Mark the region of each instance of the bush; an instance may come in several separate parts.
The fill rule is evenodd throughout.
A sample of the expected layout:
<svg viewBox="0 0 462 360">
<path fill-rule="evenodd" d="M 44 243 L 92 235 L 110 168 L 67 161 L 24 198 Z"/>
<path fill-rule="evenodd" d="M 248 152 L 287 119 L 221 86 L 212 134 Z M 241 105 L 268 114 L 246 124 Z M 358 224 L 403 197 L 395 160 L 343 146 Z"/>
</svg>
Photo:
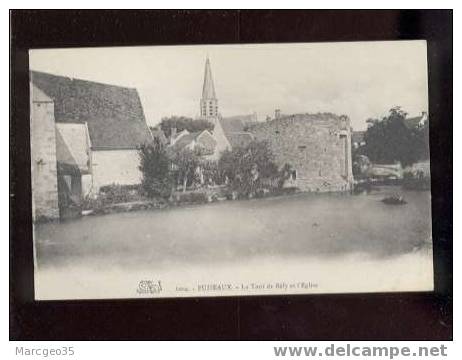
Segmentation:
<svg viewBox="0 0 462 360">
<path fill-rule="evenodd" d="M 415 171 L 417 172 L 406 171 L 403 175 L 403 187 L 410 190 L 430 190 L 431 186 L 431 180 L 430 176 L 426 176 L 423 171 Z"/>
<path fill-rule="evenodd" d="M 102 197 L 111 203 L 118 203 L 134 201 L 140 200 L 142 197 L 141 192 L 142 194 L 142 188 L 138 185 L 123 185 L 114 184 L 101 187 L 99 196 Z"/>
<path fill-rule="evenodd" d="M 234 148 L 230 151 L 224 151 L 221 156 L 218 163 L 219 173 L 225 178 L 230 189 L 242 195 L 249 195 L 251 196 L 264 186 L 262 183 L 266 181 L 265 179 L 272 179 L 278 176 L 278 168 L 274 161 L 274 157 L 268 143 L 264 141 L 253 141 L 245 147 L 240 147 Z"/>
<path fill-rule="evenodd" d="M 142 188 L 138 185 L 123 185 L 114 184 L 110 185 L 107 185 L 100 188 L 100 191 L 96 197 L 88 197 L 83 200 L 83 209 L 87 210 L 90 209 L 100 209 L 108 205 L 129 202 L 138 201 L 143 199 Z"/>
<path fill-rule="evenodd" d="M 171 164 L 164 147 L 158 139 L 154 139 L 153 143 L 148 145 L 144 145 L 139 149 L 140 164 L 139 168 L 142 173 L 142 187 L 146 196 L 151 198 L 156 197 L 168 198 L 171 193 L 173 185 L 172 175 L 170 170 Z"/>
<path fill-rule="evenodd" d="M 188 193 L 178 193 L 175 195 L 175 199 L 177 203 L 182 204 L 200 204 L 207 203 L 208 201 L 208 196 L 206 193 L 200 192 L 192 192 Z"/>
</svg>

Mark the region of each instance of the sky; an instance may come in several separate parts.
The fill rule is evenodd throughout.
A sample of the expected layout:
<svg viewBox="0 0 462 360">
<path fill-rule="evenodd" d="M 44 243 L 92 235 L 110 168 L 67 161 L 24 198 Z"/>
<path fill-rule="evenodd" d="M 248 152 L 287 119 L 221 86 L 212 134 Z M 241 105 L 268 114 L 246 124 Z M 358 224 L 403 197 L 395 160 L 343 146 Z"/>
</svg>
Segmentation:
<svg viewBox="0 0 462 360">
<path fill-rule="evenodd" d="M 400 106 L 413 117 L 428 109 L 427 53 L 425 41 L 388 41 L 384 42 L 366 42 L 228 45 L 163 46 L 56 49 L 36 49 L 30 51 L 30 69 L 39 71 L 110 84 L 137 88 L 139 92 L 148 125 L 156 125 L 164 116 L 179 115 L 196 118 L 199 114 L 199 103 L 201 95 L 206 57 L 210 58 L 214 82 L 221 115 L 228 116 L 256 113 L 259 120 L 265 120 L 267 115 L 272 116 L 277 108 L 284 114 L 328 112 L 349 116 L 355 130 L 365 129 L 367 118 L 383 117 L 393 106 Z"/>
</svg>

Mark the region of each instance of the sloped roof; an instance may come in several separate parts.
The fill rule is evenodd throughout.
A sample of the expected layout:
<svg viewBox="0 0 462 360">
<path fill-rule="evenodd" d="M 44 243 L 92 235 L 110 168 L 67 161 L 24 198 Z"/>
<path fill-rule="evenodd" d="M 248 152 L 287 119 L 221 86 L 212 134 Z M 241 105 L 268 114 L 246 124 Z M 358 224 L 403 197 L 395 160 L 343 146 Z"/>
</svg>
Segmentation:
<svg viewBox="0 0 462 360">
<path fill-rule="evenodd" d="M 218 120 L 228 141 L 232 148 L 237 147 L 243 147 L 248 145 L 253 139 L 253 135 L 247 131 L 247 128 L 255 124 L 257 124 L 256 117 L 253 113 L 248 115 L 238 115 L 229 117 L 221 118 Z"/>
<path fill-rule="evenodd" d="M 232 148 L 239 147 L 244 147 L 251 143 L 252 142 L 254 138 L 252 134 L 247 132 L 242 132 L 244 133 L 230 133 L 226 134 L 228 140 L 232 147 Z"/>
<path fill-rule="evenodd" d="M 180 138 L 190 133 L 187 129 L 183 129 L 183 130 L 174 134 L 172 133 L 170 138 L 175 142 Z"/>
<path fill-rule="evenodd" d="M 209 136 L 216 142 L 215 138 L 206 130 L 202 130 L 204 131 L 189 133 L 180 137 L 175 143 L 167 148 L 169 152 L 177 152 L 182 150 L 192 143 L 193 141 L 198 139 L 201 135 L 206 134 Z"/>
<path fill-rule="evenodd" d="M 150 128 L 152 136 L 154 139 L 158 139 L 159 140 L 161 144 L 166 145 L 168 142 L 168 140 L 163 131 L 157 127 L 152 127 L 154 128 Z"/>
<path fill-rule="evenodd" d="M 53 102 L 53 100 L 49 97 L 41 90 L 31 83 L 31 90 L 30 88 L 31 93 L 31 97 L 33 102 L 41 102 L 39 103 L 48 102 Z"/>
<path fill-rule="evenodd" d="M 172 150 L 177 151 L 184 149 L 187 146 L 193 141 L 200 135 L 200 132 L 192 132 L 194 133 L 189 133 L 182 136 L 172 145 L 170 147 Z"/>
<path fill-rule="evenodd" d="M 248 115 L 240 115 L 220 118 L 219 120 L 225 133 L 234 133 L 238 132 L 240 133 L 245 132 L 246 127 L 256 123 L 255 115 L 252 114 Z"/>
<path fill-rule="evenodd" d="M 90 157 L 87 129 L 84 124 L 80 124 L 56 123 L 57 149 L 57 162 L 67 163 L 78 167 L 80 173 L 89 173 Z"/>
<path fill-rule="evenodd" d="M 76 175 L 87 174 L 89 173 L 88 166 L 80 166 L 74 155 L 71 151 L 68 144 L 61 133 L 56 129 L 56 153 L 57 167 L 58 173 L 69 175 Z"/>
<path fill-rule="evenodd" d="M 151 134 L 147 126 L 139 95 L 136 89 L 117 86 L 60 76 L 34 71 L 30 71 L 31 82 L 54 101 L 55 121 L 65 123 L 83 123 L 87 121 L 92 148 L 97 149 L 121 149 L 136 148 L 141 144 L 152 141 Z"/>
</svg>

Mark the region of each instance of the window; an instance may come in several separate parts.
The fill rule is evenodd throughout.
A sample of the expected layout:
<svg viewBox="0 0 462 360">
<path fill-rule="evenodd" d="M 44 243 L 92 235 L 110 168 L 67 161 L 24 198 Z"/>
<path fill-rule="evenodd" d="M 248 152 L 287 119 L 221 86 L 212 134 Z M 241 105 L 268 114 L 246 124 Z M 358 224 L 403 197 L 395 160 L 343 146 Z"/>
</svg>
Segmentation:
<svg viewBox="0 0 462 360">
<path fill-rule="evenodd" d="M 291 178 L 292 180 L 296 180 L 297 178 L 297 171 L 295 170 L 294 169 L 291 173 Z"/>
<path fill-rule="evenodd" d="M 306 146 L 304 145 L 300 145 L 298 146 L 299 150 L 305 150 L 306 148 Z"/>
</svg>

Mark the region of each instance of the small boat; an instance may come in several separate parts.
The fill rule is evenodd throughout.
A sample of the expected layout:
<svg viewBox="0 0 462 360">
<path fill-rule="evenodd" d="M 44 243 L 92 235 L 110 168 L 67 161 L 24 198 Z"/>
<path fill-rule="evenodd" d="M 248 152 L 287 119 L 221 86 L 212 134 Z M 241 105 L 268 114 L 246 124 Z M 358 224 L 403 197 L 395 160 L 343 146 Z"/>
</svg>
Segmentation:
<svg viewBox="0 0 462 360">
<path fill-rule="evenodd" d="M 407 203 L 401 195 L 393 195 L 382 199 L 383 204 L 384 203 L 390 205 L 403 205 Z"/>
</svg>

